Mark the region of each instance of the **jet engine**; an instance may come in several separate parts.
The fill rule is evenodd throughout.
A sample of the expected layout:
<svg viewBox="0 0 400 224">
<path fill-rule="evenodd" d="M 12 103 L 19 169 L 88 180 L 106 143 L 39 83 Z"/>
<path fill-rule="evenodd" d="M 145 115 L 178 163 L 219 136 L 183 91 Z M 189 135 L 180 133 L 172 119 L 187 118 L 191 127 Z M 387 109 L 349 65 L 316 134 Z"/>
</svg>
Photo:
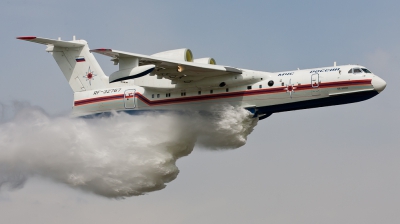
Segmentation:
<svg viewBox="0 0 400 224">
<path fill-rule="evenodd" d="M 185 61 L 189 62 L 193 62 L 193 55 L 191 50 L 186 48 L 182 49 L 180 49 L 172 50 L 161 52 L 151 55 L 151 56 L 163 58 L 177 60 Z"/>
<path fill-rule="evenodd" d="M 196 63 L 207 64 L 211 64 L 216 65 L 216 63 L 215 59 L 211 58 L 201 58 L 197 59 L 195 59 L 192 61 Z"/>
</svg>

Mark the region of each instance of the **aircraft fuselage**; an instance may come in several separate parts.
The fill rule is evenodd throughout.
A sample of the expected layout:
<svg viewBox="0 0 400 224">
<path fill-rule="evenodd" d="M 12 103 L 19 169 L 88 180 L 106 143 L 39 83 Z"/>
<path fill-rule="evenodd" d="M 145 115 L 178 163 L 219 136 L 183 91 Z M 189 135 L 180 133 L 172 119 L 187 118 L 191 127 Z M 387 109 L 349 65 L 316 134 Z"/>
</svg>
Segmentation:
<svg viewBox="0 0 400 224">
<path fill-rule="evenodd" d="M 121 82 L 121 86 L 115 85 L 111 88 L 100 89 L 80 92 L 75 92 L 73 111 L 75 116 L 106 113 L 113 110 L 131 113 L 154 110 L 207 110 L 214 105 L 225 103 L 246 108 L 262 119 L 274 113 L 303 109 L 344 104 L 362 101 L 370 98 L 381 92 L 386 86 L 386 82 L 361 65 L 346 65 L 329 67 L 271 73 L 242 69 L 243 73 L 223 82 L 216 77 L 206 79 L 184 85 L 176 85 L 172 88 L 153 88 L 134 85 L 129 82 Z"/>
</svg>

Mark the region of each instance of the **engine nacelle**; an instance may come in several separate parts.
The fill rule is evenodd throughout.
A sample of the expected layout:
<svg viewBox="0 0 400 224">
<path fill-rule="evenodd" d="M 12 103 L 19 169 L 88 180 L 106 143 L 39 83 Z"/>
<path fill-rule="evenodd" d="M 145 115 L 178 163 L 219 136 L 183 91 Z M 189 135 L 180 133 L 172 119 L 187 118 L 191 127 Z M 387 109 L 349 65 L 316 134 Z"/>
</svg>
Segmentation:
<svg viewBox="0 0 400 224">
<path fill-rule="evenodd" d="M 191 50 L 186 48 L 182 49 L 180 49 L 172 50 L 161 52 L 151 55 L 151 56 L 163 58 L 177 60 L 185 61 L 189 62 L 193 62 L 193 55 Z"/>
<path fill-rule="evenodd" d="M 207 64 L 211 64 L 216 65 L 216 63 L 215 59 L 211 58 L 201 58 L 197 59 L 195 59 L 192 61 L 196 63 Z"/>
</svg>

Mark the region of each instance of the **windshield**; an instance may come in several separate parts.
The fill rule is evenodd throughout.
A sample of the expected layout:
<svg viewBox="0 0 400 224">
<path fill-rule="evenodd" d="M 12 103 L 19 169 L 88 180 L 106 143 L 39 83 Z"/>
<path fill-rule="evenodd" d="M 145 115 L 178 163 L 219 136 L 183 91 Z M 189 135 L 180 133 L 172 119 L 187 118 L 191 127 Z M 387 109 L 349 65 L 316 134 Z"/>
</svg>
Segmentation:
<svg viewBox="0 0 400 224">
<path fill-rule="evenodd" d="M 364 68 L 353 68 L 349 70 L 348 73 L 351 73 L 356 74 L 364 72 L 367 73 L 371 73 L 368 69 Z"/>
<path fill-rule="evenodd" d="M 371 73 L 368 69 L 364 68 L 361 69 L 366 73 Z"/>
</svg>

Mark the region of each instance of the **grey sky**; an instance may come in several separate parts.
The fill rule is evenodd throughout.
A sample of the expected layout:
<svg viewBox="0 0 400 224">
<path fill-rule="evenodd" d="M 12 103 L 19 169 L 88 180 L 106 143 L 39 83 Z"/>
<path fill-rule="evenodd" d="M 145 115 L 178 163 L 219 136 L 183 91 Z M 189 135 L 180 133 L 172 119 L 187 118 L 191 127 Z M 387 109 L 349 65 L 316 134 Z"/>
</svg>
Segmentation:
<svg viewBox="0 0 400 224">
<path fill-rule="evenodd" d="M 124 1 L 105 4 L 98 1 L 4 1 L 0 2 L 0 23 L 2 50 L 0 72 L 0 103 L 9 104 L 15 100 L 28 102 L 41 107 L 51 115 L 70 111 L 72 103 L 72 92 L 52 57 L 44 51 L 44 46 L 15 40 L 15 36 L 30 35 L 68 40 L 74 35 L 88 41 L 91 48 L 104 47 L 145 54 L 185 47 L 192 49 L 195 58 L 211 56 L 220 64 L 263 71 L 279 71 L 326 66 L 352 63 L 364 65 L 388 83 L 387 89 L 373 99 L 355 104 L 276 114 L 258 124 L 244 147 L 229 151 L 213 151 L 197 148 L 188 156 L 177 161 L 181 174 L 164 189 L 144 196 L 128 198 L 124 200 L 112 200 L 89 194 L 41 179 L 30 179 L 23 189 L 10 192 L 0 191 L 0 217 L 8 223 L 38 222 L 77 223 L 91 222 L 102 223 L 118 222 L 125 223 L 321 223 L 400 223 L 399 191 L 400 187 L 399 143 L 400 109 L 396 86 L 399 81 L 400 43 L 399 13 L 400 3 L 396 1 L 221 1 L 204 1 L 193 3 L 186 1 Z M 107 75 L 116 69 L 108 58 L 96 55 Z"/>
</svg>

